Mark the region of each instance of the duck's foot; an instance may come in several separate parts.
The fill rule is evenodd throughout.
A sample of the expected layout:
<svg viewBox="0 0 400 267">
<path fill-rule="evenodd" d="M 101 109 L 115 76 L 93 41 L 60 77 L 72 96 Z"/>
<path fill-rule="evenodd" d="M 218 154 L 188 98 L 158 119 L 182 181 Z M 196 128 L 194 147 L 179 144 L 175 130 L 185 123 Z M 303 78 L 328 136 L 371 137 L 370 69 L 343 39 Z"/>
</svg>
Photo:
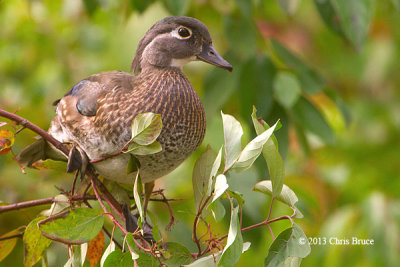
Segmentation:
<svg viewBox="0 0 400 267">
<path fill-rule="evenodd" d="M 126 230 L 133 233 L 139 229 L 138 223 L 138 219 L 139 215 L 138 214 L 134 215 L 130 212 L 127 206 L 128 205 L 123 205 L 123 213 L 126 220 Z M 156 241 L 153 236 L 152 233 L 152 226 L 145 221 L 142 223 L 143 237 L 148 243 L 154 244 Z"/>
<path fill-rule="evenodd" d="M 74 144 L 73 145 L 68 156 L 67 171 L 70 173 L 79 170 L 80 174 L 81 180 L 83 179 L 86 173 L 87 167 L 89 162 L 88 158 L 86 154 L 78 145 Z"/>
</svg>

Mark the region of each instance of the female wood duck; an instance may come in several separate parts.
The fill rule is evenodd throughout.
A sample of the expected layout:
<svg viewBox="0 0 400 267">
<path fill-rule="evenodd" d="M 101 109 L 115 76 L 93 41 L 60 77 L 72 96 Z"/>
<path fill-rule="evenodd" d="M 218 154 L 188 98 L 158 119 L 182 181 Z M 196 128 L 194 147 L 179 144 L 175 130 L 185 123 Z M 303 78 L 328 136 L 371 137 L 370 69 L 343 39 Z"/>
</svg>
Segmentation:
<svg viewBox="0 0 400 267">
<path fill-rule="evenodd" d="M 200 145 L 204 137 L 206 125 L 204 110 L 199 98 L 192 86 L 182 71 L 182 66 L 192 61 L 200 60 L 231 71 L 233 67 L 220 56 L 212 46 L 212 40 L 206 26 L 198 20 L 190 17 L 176 16 L 162 19 L 151 27 L 139 43 L 132 65 L 135 75 L 119 71 L 111 71 L 95 74 L 81 81 L 69 90 L 60 100 L 56 101 L 56 115 L 52 121 L 48 132 L 61 142 L 76 144 L 85 152 L 90 160 L 100 159 L 116 153 L 130 140 L 132 120 L 136 115 L 147 112 L 161 114 L 163 127 L 160 135 L 157 140 L 162 146 L 162 151 L 153 155 L 137 156 L 140 163 L 140 175 L 143 183 L 150 183 L 174 170 Z M 127 153 L 93 164 L 97 172 L 107 179 L 122 183 L 132 184 L 135 180 L 136 173 L 126 174 L 126 167 L 130 157 Z M 49 146 L 31 146 L 20 154 L 20 160 L 30 165 L 36 160 L 49 157 L 48 148 L 46 153 L 32 150 Z"/>
</svg>

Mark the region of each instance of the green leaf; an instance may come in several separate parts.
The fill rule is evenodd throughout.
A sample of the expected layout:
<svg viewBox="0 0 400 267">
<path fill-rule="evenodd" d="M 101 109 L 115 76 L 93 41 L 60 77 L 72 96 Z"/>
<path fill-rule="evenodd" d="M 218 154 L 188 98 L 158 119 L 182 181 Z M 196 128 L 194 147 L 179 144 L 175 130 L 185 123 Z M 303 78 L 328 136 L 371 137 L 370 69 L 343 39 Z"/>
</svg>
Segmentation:
<svg viewBox="0 0 400 267">
<path fill-rule="evenodd" d="M 287 266 L 283 264 L 286 262 L 291 264 L 292 260 L 288 260 L 288 257 L 296 257 L 305 258 L 311 251 L 310 245 L 309 245 L 307 237 L 302 230 L 297 224 L 293 223 L 292 227 L 285 230 L 279 234 L 271 245 L 268 252 L 264 265 L 267 266 Z"/>
<path fill-rule="evenodd" d="M 134 198 L 138 212 L 142 222 L 146 219 L 142 217 L 144 216 L 143 212 L 143 209 L 140 196 L 143 190 L 142 189 L 142 185 L 141 180 L 139 175 L 139 171 L 138 171 L 135 179 L 134 186 L 133 190 Z"/>
<path fill-rule="evenodd" d="M 271 42 L 275 51 L 277 55 L 288 67 L 292 69 L 298 74 L 302 90 L 307 93 L 311 94 L 315 94 L 321 91 L 325 85 L 324 79 L 315 71 L 309 67 L 300 59 L 286 48 L 282 44 L 275 40 L 271 38 Z"/>
<path fill-rule="evenodd" d="M 237 170 L 239 171 L 243 171 L 251 167 L 254 162 L 258 157 L 261 153 L 264 145 L 266 143 L 273 133 L 277 124 L 276 122 L 274 125 L 267 130 L 262 133 L 249 142 L 240 154 L 238 159 L 236 163 L 235 163 L 233 167 Z"/>
<path fill-rule="evenodd" d="M 137 115 L 134 119 L 132 123 L 132 136 L 131 141 L 141 145 L 148 145 L 154 142 L 157 138 L 161 132 L 162 128 L 162 120 L 160 114 L 156 114 L 149 112 L 150 113 L 145 113 Z"/>
<path fill-rule="evenodd" d="M 330 2 L 334 8 L 337 15 L 339 19 L 341 27 L 344 33 L 347 38 L 357 50 L 361 49 L 364 43 L 367 36 L 370 24 L 374 14 L 375 1 L 373 0 L 354 1 L 342 0 L 331 0 Z"/>
<path fill-rule="evenodd" d="M 30 222 L 26 228 L 24 232 L 23 238 L 24 248 L 24 266 L 32 266 L 39 261 L 45 249 L 51 244 L 51 240 L 43 236 L 37 225 L 38 222 L 46 218 L 47 217 L 38 217 Z"/>
<path fill-rule="evenodd" d="M 168 266 L 181 266 L 185 264 L 189 264 L 193 262 L 193 258 L 191 256 L 191 252 L 184 246 L 178 243 L 174 242 L 168 242 L 167 241 L 166 246 L 167 249 L 170 254 L 170 256 L 166 262 Z"/>
<path fill-rule="evenodd" d="M 139 251 L 137 252 L 139 256 L 139 257 L 136 261 L 138 266 L 143 267 L 141 266 L 150 267 L 159 267 L 160 265 L 159 260 L 153 256 L 149 254 Z"/>
<path fill-rule="evenodd" d="M 128 249 L 131 255 L 133 261 L 139 258 L 139 256 L 135 251 L 135 243 L 133 239 L 133 234 L 129 232 L 125 237 L 126 240 L 129 248 Z"/>
<path fill-rule="evenodd" d="M 213 202 L 219 198 L 226 190 L 229 186 L 227 183 L 226 175 L 220 174 L 216 177 L 215 186 L 215 187 L 213 195 L 212 202 Z"/>
<path fill-rule="evenodd" d="M 240 154 L 241 150 L 241 138 L 243 134 L 243 130 L 239 122 L 231 115 L 225 114 L 221 111 L 221 114 L 223 122 L 224 139 L 225 155 L 225 167 L 224 171 L 225 171 L 231 168 L 238 158 Z"/>
<path fill-rule="evenodd" d="M 217 157 L 215 153 L 208 145 L 206 149 L 197 160 L 194 167 L 192 177 L 192 182 L 194 195 L 196 212 L 197 212 L 202 202 L 208 195 L 206 196 L 209 190 L 208 191 L 210 181 L 210 177 L 212 172 L 214 168 L 214 164 Z"/>
<path fill-rule="evenodd" d="M 212 180 L 216 175 L 220 166 L 221 162 L 222 152 L 222 147 L 221 147 L 217 155 L 217 156 L 214 161 L 210 174 L 209 178 L 208 187 L 206 195 L 208 196 L 210 195 L 212 190 L 213 180 Z"/>
<path fill-rule="evenodd" d="M 239 218 L 238 214 L 239 210 L 239 206 L 236 206 L 231 212 L 231 218 L 229 230 L 228 235 L 227 242 L 220 259 L 218 262 L 218 265 L 225 266 L 235 266 L 239 260 L 242 253 L 243 247 L 243 241 L 239 222 Z"/>
<path fill-rule="evenodd" d="M 162 147 L 160 143 L 158 141 L 154 141 L 154 142 L 148 145 L 140 145 L 134 142 L 130 144 L 127 151 L 125 151 L 135 155 L 148 155 L 157 153 L 162 151 Z"/>
<path fill-rule="evenodd" d="M 114 251 L 115 251 L 116 246 L 114 242 L 111 239 L 110 242 L 108 246 L 105 250 L 103 254 L 100 262 L 100 266 L 104 266 L 105 261 L 108 256 Z"/>
<path fill-rule="evenodd" d="M 221 257 L 222 251 L 220 251 L 218 252 L 213 254 L 202 258 L 198 259 L 192 263 L 187 265 L 183 265 L 186 267 L 213 267 L 217 266 L 217 263 Z"/>
<path fill-rule="evenodd" d="M 274 198 L 284 203 L 290 207 L 296 210 L 299 210 L 295 207 L 295 203 L 299 202 L 298 201 L 298 199 L 296 195 L 288 186 L 284 184 L 282 188 L 282 190 L 279 196 L 275 197 Z M 253 190 L 256 191 L 272 196 L 272 185 L 270 180 L 264 180 L 259 182 L 254 186 Z"/>
<path fill-rule="evenodd" d="M 45 159 L 47 160 L 39 160 L 33 163 L 32 164 L 33 167 L 40 170 L 45 169 L 57 170 L 60 171 L 65 172 L 67 165 L 67 163 L 63 161 L 58 161 L 50 159 Z"/>
<path fill-rule="evenodd" d="M 218 200 L 213 201 L 207 208 L 212 211 L 211 212 L 213 216 L 216 221 L 217 222 L 221 220 L 225 215 L 226 212 L 224 207 L 221 202 L 220 199 L 216 199 Z"/>
<path fill-rule="evenodd" d="M 279 72 L 275 77 L 273 85 L 274 93 L 277 100 L 281 105 L 288 109 L 292 107 L 299 97 L 301 90 L 299 82 L 296 76 L 289 72 Z"/>
<path fill-rule="evenodd" d="M 14 248 L 18 239 L 16 238 L 11 238 L 13 239 L 8 239 L 0 241 L 0 262 L 10 254 Z M 20 233 L 21 232 L 17 229 L 16 229 L 0 236 L 1 237 L 6 237 L 16 235 Z"/>
<path fill-rule="evenodd" d="M 271 181 L 272 182 L 273 196 L 276 197 L 280 195 L 282 189 L 284 177 L 285 170 L 284 169 L 284 164 L 281 156 L 275 143 L 271 137 L 262 148 L 263 157 L 267 163 Z M 253 112 L 251 116 L 257 134 L 260 135 L 265 129 L 269 125 L 264 122 L 263 126 L 257 118 L 256 114 L 257 110 L 253 106 Z"/>
<path fill-rule="evenodd" d="M 278 0 L 278 2 L 280 6 L 287 14 L 292 15 L 295 13 L 298 8 L 298 7 L 300 0 Z"/>
<path fill-rule="evenodd" d="M 316 135 L 321 138 L 322 141 L 329 144 L 333 144 L 335 140 L 334 133 L 329 125 L 318 109 L 305 98 L 301 97 L 293 108 L 293 114 L 297 122 L 303 126 L 308 130 Z"/>
<path fill-rule="evenodd" d="M 124 254 L 121 250 L 117 249 L 109 254 L 104 263 L 103 267 L 127 267 L 134 266 L 134 263 L 131 257 L 130 253 L 126 252 Z"/>
<path fill-rule="evenodd" d="M 140 163 L 139 161 L 134 155 L 130 154 L 130 158 L 128 162 L 126 171 L 128 175 L 129 174 L 138 171 L 140 167 Z"/>
<path fill-rule="evenodd" d="M 77 208 L 70 211 L 64 218 L 56 219 L 53 221 L 45 223 L 40 225 L 39 229 L 52 239 L 59 240 L 63 242 L 68 243 L 79 244 L 88 242 L 94 238 L 98 234 L 102 227 L 104 223 L 104 218 L 102 215 L 102 211 L 93 209 L 83 208 Z"/>
</svg>

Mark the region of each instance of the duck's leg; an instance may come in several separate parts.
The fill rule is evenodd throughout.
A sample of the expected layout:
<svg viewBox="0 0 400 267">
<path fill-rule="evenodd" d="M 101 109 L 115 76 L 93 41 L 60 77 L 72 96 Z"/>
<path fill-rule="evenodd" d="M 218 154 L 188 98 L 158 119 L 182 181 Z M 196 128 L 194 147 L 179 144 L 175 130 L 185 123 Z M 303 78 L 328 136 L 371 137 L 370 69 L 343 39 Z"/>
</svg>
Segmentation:
<svg viewBox="0 0 400 267">
<path fill-rule="evenodd" d="M 73 145 L 68 156 L 67 171 L 68 172 L 73 172 L 77 170 L 79 170 L 81 174 L 81 180 L 85 176 L 87 168 L 89 162 L 88 158 L 86 154 L 78 145 L 74 144 Z"/>
</svg>

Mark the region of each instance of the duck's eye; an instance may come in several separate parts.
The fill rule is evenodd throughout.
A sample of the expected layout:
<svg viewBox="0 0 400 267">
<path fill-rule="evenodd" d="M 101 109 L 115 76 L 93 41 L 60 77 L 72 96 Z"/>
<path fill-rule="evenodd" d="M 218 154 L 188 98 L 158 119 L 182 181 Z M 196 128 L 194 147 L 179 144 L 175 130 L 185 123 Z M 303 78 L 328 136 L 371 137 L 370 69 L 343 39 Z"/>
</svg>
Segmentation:
<svg viewBox="0 0 400 267">
<path fill-rule="evenodd" d="M 192 33 L 191 34 L 191 30 L 183 26 L 182 26 L 178 29 L 177 33 L 178 32 L 179 37 L 184 38 L 182 39 L 186 39 L 190 37 Z"/>
</svg>

